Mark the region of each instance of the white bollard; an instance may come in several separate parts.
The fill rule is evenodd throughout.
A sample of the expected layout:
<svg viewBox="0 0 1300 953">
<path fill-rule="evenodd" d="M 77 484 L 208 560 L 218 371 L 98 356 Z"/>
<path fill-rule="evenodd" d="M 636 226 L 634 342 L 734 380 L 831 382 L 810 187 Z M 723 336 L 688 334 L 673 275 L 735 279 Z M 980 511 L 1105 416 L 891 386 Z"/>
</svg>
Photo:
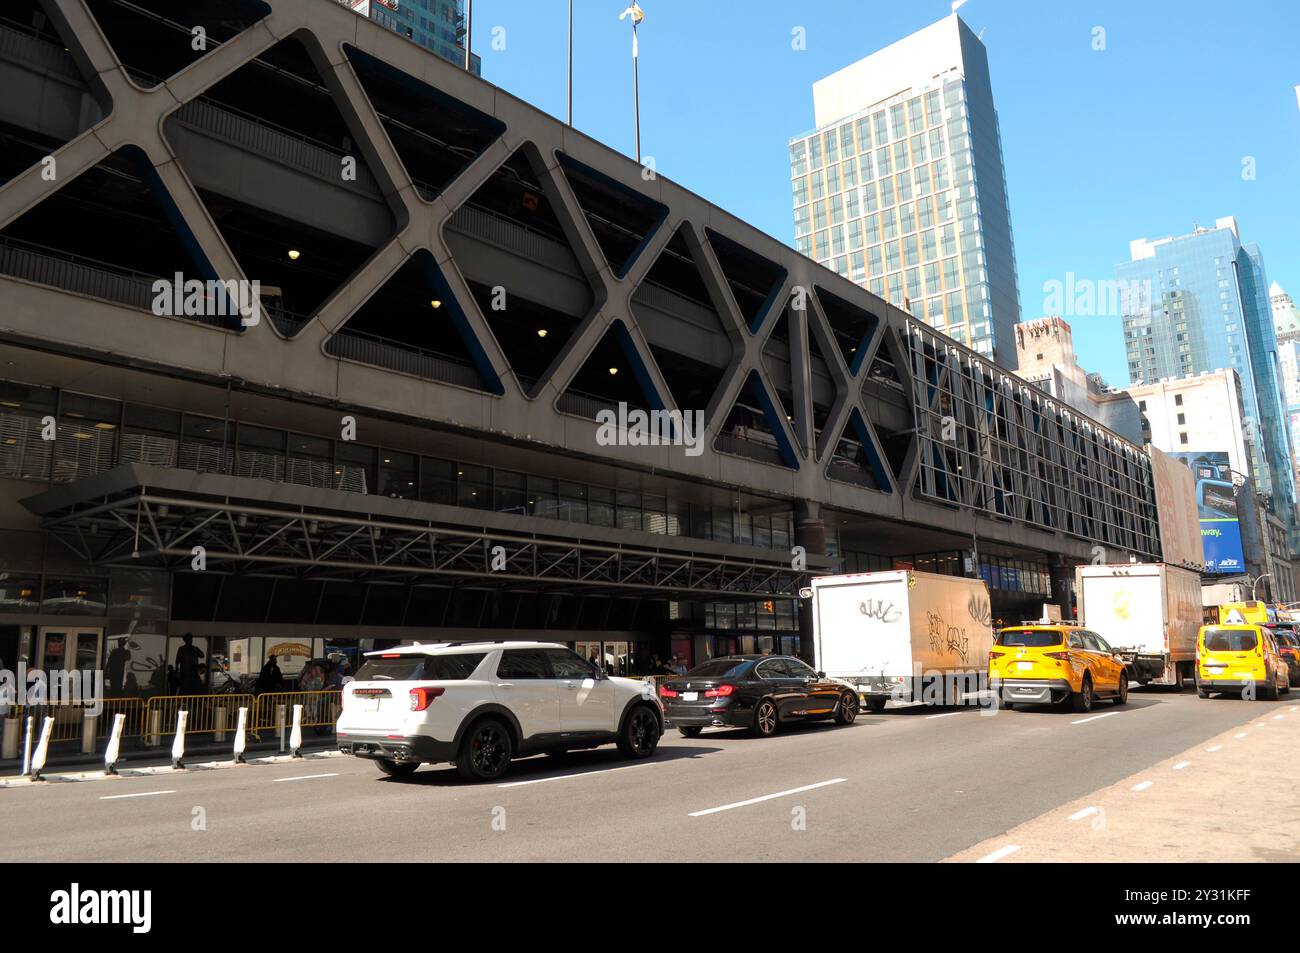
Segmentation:
<svg viewBox="0 0 1300 953">
<path fill-rule="evenodd" d="M 22 776 L 26 776 L 30 774 L 30 770 L 32 750 L 33 720 L 33 716 L 27 716 L 25 728 L 25 733 Z"/>
<path fill-rule="evenodd" d="M 115 714 L 110 736 L 106 747 L 105 758 L 105 774 L 117 775 L 116 765 L 119 759 L 120 742 L 125 720 L 125 714 L 120 712 Z"/>
<path fill-rule="evenodd" d="M 149 747 L 157 747 L 160 743 L 161 727 L 161 709 L 154 708 L 149 711 L 149 729 L 147 743 Z"/>
<path fill-rule="evenodd" d="M 290 745 L 293 757 L 298 758 L 302 757 L 301 751 L 302 743 L 302 727 L 301 723 L 302 719 L 303 707 L 300 703 L 293 706 L 293 720 L 290 738 Z"/>
<path fill-rule="evenodd" d="M 6 717 L 3 721 L 2 740 L 0 740 L 0 758 L 11 760 L 17 758 L 19 749 L 19 742 L 21 731 L 21 718 Z"/>
<path fill-rule="evenodd" d="M 226 709 L 222 707 L 216 709 L 214 713 L 214 742 L 220 742 L 224 741 L 226 730 Z"/>
<path fill-rule="evenodd" d="M 47 759 L 49 743 L 55 721 L 53 717 L 47 716 L 44 721 L 39 742 L 32 760 L 31 774 L 33 780 L 42 780 L 41 775 Z"/>
<path fill-rule="evenodd" d="M 234 750 L 235 762 L 240 764 L 245 763 L 244 753 L 246 744 L 246 722 L 248 709 L 245 707 L 239 707 L 238 714 L 236 732 L 234 742 Z"/>
<path fill-rule="evenodd" d="M 286 708 L 283 704 L 276 707 L 276 727 L 278 732 L 279 748 L 282 753 L 285 749 L 285 730 Z"/>
<path fill-rule="evenodd" d="M 97 715 L 87 713 L 83 718 L 83 723 L 81 745 L 81 753 L 86 754 L 91 754 L 95 753 L 96 741 Z"/>
<path fill-rule="evenodd" d="M 184 769 L 183 760 L 185 743 L 184 741 L 186 724 L 188 712 L 184 710 L 179 710 L 178 715 L 176 732 L 172 749 L 172 768 L 177 769 Z"/>
</svg>

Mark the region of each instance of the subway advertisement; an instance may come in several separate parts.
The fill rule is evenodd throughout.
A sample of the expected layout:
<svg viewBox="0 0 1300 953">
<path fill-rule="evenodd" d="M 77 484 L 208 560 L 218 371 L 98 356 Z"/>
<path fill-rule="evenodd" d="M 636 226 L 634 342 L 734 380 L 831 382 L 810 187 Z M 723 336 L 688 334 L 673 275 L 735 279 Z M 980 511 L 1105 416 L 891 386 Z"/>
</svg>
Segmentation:
<svg viewBox="0 0 1300 953">
<path fill-rule="evenodd" d="M 1238 507 L 1237 493 L 1227 451 L 1187 452 L 1171 454 L 1189 468 L 1194 476 L 1204 557 L 1208 573 L 1239 574 L 1245 571 Z"/>
</svg>

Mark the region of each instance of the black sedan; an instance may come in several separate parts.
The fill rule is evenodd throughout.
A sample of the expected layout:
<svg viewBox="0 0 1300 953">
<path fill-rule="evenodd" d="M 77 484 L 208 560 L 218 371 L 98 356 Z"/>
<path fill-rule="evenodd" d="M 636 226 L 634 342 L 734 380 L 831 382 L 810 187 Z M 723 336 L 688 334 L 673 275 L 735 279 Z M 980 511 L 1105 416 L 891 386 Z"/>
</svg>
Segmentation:
<svg viewBox="0 0 1300 953">
<path fill-rule="evenodd" d="M 853 689 L 830 680 L 797 658 L 786 656 L 732 656 L 708 660 L 684 675 L 665 681 L 659 690 L 667 721 L 687 737 L 695 737 L 706 727 L 744 727 L 763 737 L 775 734 L 784 723 L 832 718 L 837 724 L 851 724 L 858 713 L 858 697 Z"/>
</svg>

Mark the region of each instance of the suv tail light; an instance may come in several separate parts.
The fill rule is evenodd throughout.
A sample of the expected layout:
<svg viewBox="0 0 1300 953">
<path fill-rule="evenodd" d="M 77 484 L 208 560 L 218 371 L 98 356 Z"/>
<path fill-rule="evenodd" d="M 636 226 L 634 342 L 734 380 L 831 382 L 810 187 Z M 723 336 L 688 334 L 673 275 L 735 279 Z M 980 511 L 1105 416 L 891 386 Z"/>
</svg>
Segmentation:
<svg viewBox="0 0 1300 953">
<path fill-rule="evenodd" d="M 703 694 L 705 698 L 710 698 L 727 697 L 733 694 L 736 690 L 736 686 L 729 684 L 725 684 L 713 688 L 707 689 Z"/>
<path fill-rule="evenodd" d="M 434 699 L 444 694 L 445 689 L 441 687 L 418 687 L 410 690 L 410 711 L 425 711 Z"/>
<path fill-rule="evenodd" d="M 678 692 L 665 686 L 661 686 L 659 692 L 661 697 L 666 698 L 675 698 L 679 696 Z"/>
<path fill-rule="evenodd" d="M 1005 655 L 1006 653 L 1002 651 L 991 650 L 988 654 L 989 660 L 991 661 L 996 658 L 999 658 Z"/>
<path fill-rule="evenodd" d="M 1061 652 L 1050 652 L 1044 653 L 1045 657 L 1063 660 L 1068 660 L 1072 657 L 1069 651 L 1065 651 Z"/>
</svg>

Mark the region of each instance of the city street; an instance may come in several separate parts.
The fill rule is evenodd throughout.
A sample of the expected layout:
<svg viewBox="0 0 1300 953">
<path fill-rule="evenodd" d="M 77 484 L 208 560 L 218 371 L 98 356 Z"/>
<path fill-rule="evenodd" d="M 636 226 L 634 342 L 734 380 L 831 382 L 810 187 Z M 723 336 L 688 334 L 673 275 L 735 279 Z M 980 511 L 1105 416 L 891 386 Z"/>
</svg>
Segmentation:
<svg viewBox="0 0 1300 953">
<path fill-rule="evenodd" d="M 0 787 L 1 861 L 507 860 L 759 860 L 937 861 L 950 857 L 1083 796 L 1101 790 L 1231 729 L 1241 735 L 1240 745 L 1260 744 L 1245 727 L 1251 722 L 1300 720 L 1296 704 L 1198 698 L 1192 691 L 1134 690 L 1126 707 L 1099 706 L 1088 716 L 1046 707 L 984 715 L 977 709 L 893 708 L 841 729 L 829 723 L 788 728 L 773 739 L 758 739 L 736 730 L 715 730 L 689 741 L 670 729 L 652 761 L 628 763 L 611 747 L 555 758 L 542 756 L 517 762 L 500 784 L 469 785 L 450 766 L 426 767 L 404 781 L 384 778 L 370 763 L 338 756 L 100 780 Z M 1196 775 L 1212 767 L 1199 758 L 1182 769 Z M 1179 860 L 1178 844 L 1165 844 L 1163 860 Z M 1196 813 L 1197 804 L 1184 801 L 1182 811 Z"/>
</svg>

